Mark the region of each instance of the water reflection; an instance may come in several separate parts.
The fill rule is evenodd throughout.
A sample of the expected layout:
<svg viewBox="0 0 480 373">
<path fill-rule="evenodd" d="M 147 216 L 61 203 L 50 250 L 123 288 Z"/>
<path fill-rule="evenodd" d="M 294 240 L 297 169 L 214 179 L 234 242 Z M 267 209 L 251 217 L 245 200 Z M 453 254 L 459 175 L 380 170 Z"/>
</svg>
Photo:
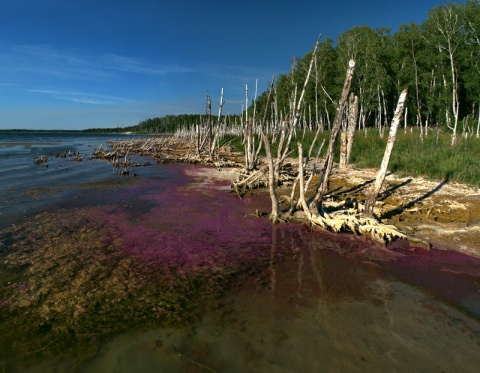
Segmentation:
<svg viewBox="0 0 480 373">
<path fill-rule="evenodd" d="M 355 252 L 356 240 L 335 241 L 329 236 L 310 233 L 304 228 L 279 226 L 272 228 L 272 242 L 268 264 L 254 276 L 243 275 L 228 294 L 214 304 L 212 309 L 197 324 L 185 329 L 156 329 L 121 336 L 104 347 L 99 355 L 84 367 L 84 371 L 114 371 L 129 372 L 138 371 L 201 372 L 206 371 L 241 372 L 384 371 L 477 371 L 480 361 L 480 332 L 479 323 L 417 289 L 392 279 L 376 262 L 366 259 L 362 262 L 338 253 L 348 251 Z"/>
</svg>

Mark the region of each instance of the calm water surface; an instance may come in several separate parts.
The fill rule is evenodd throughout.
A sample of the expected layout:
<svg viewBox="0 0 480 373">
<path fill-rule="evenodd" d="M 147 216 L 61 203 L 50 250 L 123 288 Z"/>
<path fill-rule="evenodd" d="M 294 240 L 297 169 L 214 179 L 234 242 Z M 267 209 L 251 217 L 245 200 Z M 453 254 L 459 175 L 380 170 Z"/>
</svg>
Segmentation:
<svg viewBox="0 0 480 373">
<path fill-rule="evenodd" d="M 457 253 L 438 251 L 411 251 L 401 247 L 388 251 L 358 238 L 313 232 L 300 225 L 271 225 L 267 219 L 254 217 L 255 210 L 268 211 L 268 196 L 262 193 L 242 200 L 227 192 L 228 182 L 205 182 L 204 168 L 187 165 L 156 165 L 141 168 L 135 181 L 123 179 L 106 162 L 90 161 L 76 162 L 54 158 L 55 152 L 78 151 L 86 156 L 111 137 L 63 135 L 13 135 L 6 137 L 0 134 L 0 160 L 3 172 L 0 178 L 1 229 L 23 224 L 45 211 L 55 217 L 60 206 L 63 216 L 69 216 L 72 211 L 108 230 L 109 239 L 126 255 L 153 265 L 181 281 L 196 273 L 222 273 L 229 281 L 221 282 L 223 290 L 207 300 L 207 306 L 188 323 L 175 325 L 141 325 L 106 336 L 99 340 L 95 352 L 83 357 L 45 353 L 32 357 L 33 363 L 17 361 L 14 357 L 0 359 L 0 371 L 61 372 L 362 372 L 380 371 L 413 372 L 477 372 L 480 368 L 480 261 Z M 48 168 L 35 165 L 32 159 L 43 154 L 53 156 Z M 183 305 L 190 310 L 199 302 L 194 296 L 187 296 Z M 2 249 L 7 250 L 15 244 L 10 235 Z M 70 225 L 65 228 L 65 236 L 77 237 Z M 0 319 L 16 328 L 7 315 Z M 64 242 L 57 235 L 52 242 Z M 70 349 L 82 351 L 82 346 L 74 346 Z M 42 302 L 47 303 L 51 294 L 47 294 Z M 146 319 L 153 310 L 145 309 Z M 12 286 L 4 279 L 2 286 Z"/>
<path fill-rule="evenodd" d="M 115 178 L 118 174 L 103 161 L 94 161 L 86 162 L 89 157 L 100 144 L 107 146 L 107 140 L 124 139 L 131 139 L 133 135 L 103 135 L 64 133 L 13 133 L 0 132 L 0 229 L 8 227 L 24 219 L 32 213 L 38 212 L 43 207 L 56 203 L 62 203 L 62 198 L 66 193 L 60 193 L 59 188 L 83 183 L 101 181 Z M 76 152 L 83 158 L 82 162 L 74 161 L 72 157 L 63 158 L 58 155 L 72 154 Z M 43 165 L 37 165 L 34 160 L 40 156 L 48 156 L 49 161 Z M 44 197 L 43 193 L 49 188 L 51 193 Z M 57 188 L 56 193 L 50 188 Z"/>
</svg>

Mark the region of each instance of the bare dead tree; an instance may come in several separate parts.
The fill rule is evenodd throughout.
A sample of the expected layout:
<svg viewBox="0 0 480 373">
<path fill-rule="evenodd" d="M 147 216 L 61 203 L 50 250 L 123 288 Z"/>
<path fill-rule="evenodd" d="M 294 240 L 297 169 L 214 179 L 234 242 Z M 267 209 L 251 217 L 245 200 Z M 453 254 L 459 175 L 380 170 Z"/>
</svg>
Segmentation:
<svg viewBox="0 0 480 373">
<path fill-rule="evenodd" d="M 343 169 L 344 168 L 346 168 L 347 164 L 347 159 L 346 161 L 347 153 L 347 144 L 348 146 L 347 134 L 346 130 L 341 132 L 340 137 L 340 152 L 339 167 Z"/>
<path fill-rule="evenodd" d="M 215 152 L 215 149 L 218 148 L 218 139 L 221 126 L 221 122 L 222 110 L 224 102 L 224 90 L 222 87 L 221 91 L 220 102 L 219 106 L 218 121 L 210 148 L 209 150 L 210 154 L 210 158 L 212 158 Z"/>
<path fill-rule="evenodd" d="M 292 136 L 298 124 L 300 117 L 301 110 L 306 90 L 316 58 L 318 48 L 321 38 L 321 34 L 319 34 L 313 50 L 308 72 L 305 79 L 302 91 L 299 98 L 298 103 L 293 102 L 294 114 L 293 122 L 291 123 L 285 121 L 282 130 L 278 149 L 277 154 L 278 159 L 275 171 L 278 178 L 279 172 L 283 161 L 287 156 L 289 147 L 291 142 Z M 287 136 L 287 140 L 285 144 L 285 136 Z M 295 91 L 294 100 L 296 97 L 296 93 Z"/>
<path fill-rule="evenodd" d="M 477 127 L 476 134 L 476 138 L 479 138 L 480 136 L 480 103 L 479 105 L 478 116 Z"/>
<path fill-rule="evenodd" d="M 358 117 L 358 97 L 351 92 L 349 101 L 348 118 L 348 124 L 346 134 L 346 148 L 345 161 L 345 165 L 348 165 L 350 162 L 351 153 L 353 145 L 353 139 L 355 134 Z"/>
<path fill-rule="evenodd" d="M 315 60 L 316 60 L 316 56 L 318 48 L 321 38 L 321 33 L 318 37 L 312 53 L 312 57 L 310 62 L 309 69 L 306 76 L 304 83 L 303 89 L 301 93 L 300 98 L 296 107 L 294 118 L 293 127 L 297 127 L 296 126 L 300 117 L 300 112 L 304 97 L 309 80 Z"/>
<path fill-rule="evenodd" d="M 329 177 L 333 166 L 333 159 L 336 145 L 336 141 L 339 132 L 344 111 L 350 88 L 351 83 L 355 68 L 355 64 L 354 60 L 350 60 L 348 66 L 344 85 L 340 99 L 337 106 L 336 114 L 331 131 L 328 150 L 327 151 L 324 167 L 318 184 L 315 193 L 308 203 L 309 209 L 312 215 L 317 215 L 321 209 L 321 205 L 324 194 L 327 190 Z"/>
<path fill-rule="evenodd" d="M 253 126 L 253 120 L 248 118 L 248 85 L 246 85 L 245 96 L 245 167 L 247 171 L 251 171 L 254 167 L 253 163 L 254 153 L 254 144 L 253 137 L 254 139 Z"/>
<path fill-rule="evenodd" d="M 207 132 L 206 137 L 208 141 L 208 142 L 209 150 L 212 144 L 212 135 L 213 133 L 212 128 L 212 124 L 211 105 L 211 99 L 209 95 L 207 93 L 207 105 L 206 109 L 207 123 Z"/>
<path fill-rule="evenodd" d="M 377 196 L 383 184 L 387 170 L 391 154 L 396 138 L 397 129 L 401 120 L 407 93 L 405 88 L 400 95 L 394 117 L 392 121 L 389 135 L 384 155 L 379 172 L 378 173 L 375 182 L 372 186 L 366 198 L 365 203 L 364 215 L 367 217 L 373 217 L 373 211 Z"/>
<path fill-rule="evenodd" d="M 270 220 L 274 223 L 277 223 L 279 219 L 278 217 L 279 213 L 279 205 L 278 198 L 276 194 L 276 188 L 273 158 L 271 152 L 270 146 L 270 142 L 264 131 L 264 126 L 266 118 L 271 95 L 274 85 L 275 76 L 273 75 L 271 81 L 264 114 L 260 128 L 261 137 L 265 147 L 266 154 L 268 166 L 269 193 L 271 198 L 272 208 L 270 216 Z"/>
<path fill-rule="evenodd" d="M 299 141 L 297 145 L 299 153 L 299 172 L 293 184 L 290 199 L 290 213 L 294 213 L 295 209 L 303 208 L 306 213 L 309 209 L 305 210 L 306 203 L 305 194 L 312 179 L 316 172 L 318 161 L 319 156 L 325 142 L 325 139 L 323 139 L 314 159 L 313 163 L 311 167 L 311 171 L 310 176 L 306 183 L 304 180 L 305 170 L 311 158 L 311 154 L 314 147 L 317 141 L 319 133 L 322 129 L 318 127 L 314 138 L 309 150 L 307 157 L 303 161 L 303 149 L 302 145 Z M 299 198 L 297 203 L 295 206 L 294 199 L 296 187 L 300 181 L 300 185 Z"/>
<path fill-rule="evenodd" d="M 211 107 L 211 99 L 207 91 L 206 108 L 206 119 L 205 130 L 202 136 L 202 126 L 197 127 L 197 151 L 198 157 L 201 157 L 201 153 L 204 148 L 208 143 L 208 149 L 210 149 L 212 140 L 212 128 Z"/>
</svg>

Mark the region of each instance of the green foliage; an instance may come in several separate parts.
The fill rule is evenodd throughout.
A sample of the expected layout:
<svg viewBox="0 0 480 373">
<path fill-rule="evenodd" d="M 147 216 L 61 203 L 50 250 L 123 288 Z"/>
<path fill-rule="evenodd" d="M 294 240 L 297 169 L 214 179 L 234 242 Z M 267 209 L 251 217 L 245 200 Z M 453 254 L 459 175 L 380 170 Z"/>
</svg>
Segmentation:
<svg viewBox="0 0 480 373">
<path fill-rule="evenodd" d="M 437 140 L 436 129 L 430 129 L 422 142 L 419 129 L 408 128 L 406 134 L 402 128 L 397 131 L 396 140 L 390 160 L 388 170 L 402 176 L 424 177 L 428 179 L 439 180 L 446 180 L 474 185 L 480 185 L 480 140 L 475 137 L 459 138 L 455 146 L 451 146 L 451 135 L 446 131 L 439 131 Z M 381 137 L 378 129 L 368 129 L 367 133 L 358 130 L 355 134 L 350 162 L 355 168 L 368 168 L 379 169 L 384 154 L 388 136 L 387 130 Z M 297 136 L 292 138 L 289 157 L 296 160 L 298 156 L 297 142 L 301 142 L 303 146 L 304 157 L 306 157 L 315 136 L 315 131 L 297 131 Z M 325 156 L 330 135 L 330 131 L 322 131 L 319 136 L 311 154 L 313 159 L 322 141 L 326 141 L 321 153 L 321 157 Z M 238 151 L 243 152 L 243 145 L 240 137 L 229 135 L 221 143 L 229 143 Z M 272 153 L 276 156 L 278 140 L 271 145 Z M 339 156 L 339 145 L 337 148 L 334 161 L 338 162 Z"/>
<path fill-rule="evenodd" d="M 168 115 L 163 117 L 159 117 L 147 119 L 142 121 L 136 126 L 130 127 L 125 128 L 126 131 L 137 133 L 170 133 L 174 132 L 177 128 L 182 127 L 190 128 L 190 126 L 202 123 L 206 121 L 205 115 L 186 114 L 177 116 L 173 115 Z"/>
<path fill-rule="evenodd" d="M 242 140 L 239 136 L 231 135 L 225 135 L 222 139 L 220 143 L 220 146 L 228 145 L 232 147 L 235 151 L 239 152 L 243 152 L 244 150 L 244 146 Z"/>
<path fill-rule="evenodd" d="M 406 134 L 402 131 L 398 131 L 396 141 L 388 167 L 389 171 L 405 176 L 424 177 L 437 180 L 447 179 L 452 181 L 475 185 L 480 185 L 480 141 L 472 136 L 467 139 L 460 138 L 455 146 L 450 145 L 451 139 L 450 134 L 443 132 L 439 133 L 437 142 L 435 130 L 431 130 L 422 142 L 418 130 L 412 131 L 408 130 Z M 376 130 L 371 129 L 366 137 L 363 132 L 358 132 L 355 136 L 352 152 L 351 162 L 358 168 L 379 168 L 386 145 L 387 135 L 381 138 Z"/>
<path fill-rule="evenodd" d="M 89 133 L 123 133 L 128 132 L 146 134 L 153 134 L 172 133 L 179 129 L 188 129 L 198 124 L 202 124 L 206 122 L 206 116 L 198 114 L 184 114 L 180 115 L 168 115 L 161 117 L 150 118 L 142 121 L 138 125 L 121 128 L 120 127 L 108 129 L 100 128 L 89 129 L 82 131 Z M 239 116 L 230 114 L 226 120 L 229 123 L 239 122 Z M 218 123 L 218 117 L 212 115 L 212 123 Z"/>
<path fill-rule="evenodd" d="M 467 116 L 478 117 L 480 100 L 479 88 L 480 82 L 480 1 L 470 0 L 463 3 L 446 3 L 432 8 L 426 21 L 419 25 L 413 23 L 400 26 L 399 31 L 393 34 L 386 28 L 372 29 L 366 26 L 357 26 L 340 34 L 336 46 L 328 39 L 321 43 L 317 56 L 315 67 L 307 88 L 300 126 L 312 128 L 317 119 L 326 126 L 335 113 L 335 103 L 341 90 L 348 61 L 353 58 L 357 63 L 351 90 L 359 97 L 360 110 L 364 114 L 360 118 L 361 126 L 388 126 L 400 92 L 407 87 L 409 92 L 406 103 L 408 123 L 427 122 L 431 125 L 438 124 L 446 130 L 448 125 L 452 126 L 453 117 L 455 112 L 454 95 L 458 94 L 458 113 L 460 121 Z M 275 96 L 278 111 L 285 115 L 292 114 L 291 103 L 299 98 L 311 57 L 311 50 L 302 57 L 293 58 L 290 72 L 277 77 Z M 454 94 L 454 84 L 457 88 Z"/>
<path fill-rule="evenodd" d="M 328 128 L 336 112 L 336 102 L 342 89 L 347 62 L 353 58 L 356 62 L 355 74 L 352 84 L 352 91 L 359 97 L 360 115 L 359 121 L 362 128 L 388 126 L 395 108 L 399 93 L 406 87 L 409 92 L 406 103 L 408 124 L 427 123 L 431 126 L 439 125 L 444 131 L 452 127 L 452 120 L 457 110 L 459 119 L 478 117 L 480 109 L 480 95 L 478 89 L 480 83 L 480 1 L 469 0 L 460 3 L 447 2 L 431 9 L 425 22 L 418 24 L 413 23 L 401 25 L 396 34 L 387 28 L 372 29 L 366 26 L 356 26 L 340 34 L 335 46 L 332 39 L 325 39 L 320 43 L 310 79 L 306 88 L 304 103 L 300 113 L 299 127 L 311 130 L 319 125 Z M 267 119 L 291 117 L 294 113 L 294 104 L 299 100 L 313 52 L 309 51 L 302 57 L 293 57 L 290 72 L 277 76 L 272 102 L 267 111 Z M 195 114 L 169 115 L 145 120 L 134 126 L 114 129 L 93 129 L 87 131 L 102 132 L 170 133 L 180 128 L 189 129 L 193 125 L 205 123 L 205 115 Z M 262 119 L 265 111 L 268 86 L 265 90 L 257 96 L 255 117 L 257 125 Z M 246 108 L 249 118 L 253 118 L 254 109 L 253 90 L 249 87 L 250 106 Z M 240 122 L 240 116 L 232 116 L 227 123 Z M 458 96 L 458 109 L 455 103 L 454 95 Z M 218 119 L 213 115 L 212 119 L 215 123 Z"/>
</svg>

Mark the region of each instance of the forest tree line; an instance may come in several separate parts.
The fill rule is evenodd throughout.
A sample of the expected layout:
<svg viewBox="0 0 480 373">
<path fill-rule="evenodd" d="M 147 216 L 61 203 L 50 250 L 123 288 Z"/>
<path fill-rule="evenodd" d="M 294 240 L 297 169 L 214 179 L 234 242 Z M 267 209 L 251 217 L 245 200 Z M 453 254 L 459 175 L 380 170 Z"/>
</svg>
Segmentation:
<svg viewBox="0 0 480 373">
<path fill-rule="evenodd" d="M 125 132 L 148 134 L 163 134 L 167 133 L 170 134 L 182 128 L 189 128 L 193 125 L 206 123 L 208 117 L 204 114 L 183 114 L 179 115 L 168 115 L 161 117 L 150 118 L 142 121 L 133 126 L 112 128 L 110 129 L 101 128 L 84 130 L 84 132 L 100 132 L 127 133 Z M 230 124 L 240 123 L 240 115 L 230 115 L 222 120 Z M 213 124 L 217 124 L 218 118 L 214 116 L 211 116 L 211 120 Z"/>
<path fill-rule="evenodd" d="M 387 28 L 373 29 L 367 26 L 357 26 L 339 35 L 335 44 L 329 37 L 320 42 L 316 55 L 311 78 L 308 83 L 298 125 L 308 129 L 321 127 L 329 129 L 335 115 L 337 104 L 336 100 L 342 89 L 344 72 L 349 60 L 354 60 L 357 66 L 350 90 L 358 97 L 359 112 L 358 128 L 375 127 L 382 131 L 391 121 L 395 105 L 402 90 L 406 88 L 409 92 L 405 106 L 405 126 L 415 126 L 427 131 L 430 127 L 450 132 L 454 143 L 457 133 L 478 133 L 480 120 L 480 0 L 469 0 L 460 3 L 447 2 L 431 9 L 426 20 L 421 24 L 402 24 L 394 34 Z M 301 57 L 292 58 L 290 72 L 278 76 L 276 80 L 272 108 L 268 110 L 273 121 L 285 119 L 292 115 L 308 70 L 312 55 L 311 51 Z M 110 129 L 115 132 L 150 133 L 171 133 L 182 128 L 205 124 L 207 120 L 206 114 L 183 114 L 146 119 L 134 126 Z M 244 119 L 253 118 L 254 112 L 263 113 L 267 96 L 266 90 L 248 107 L 248 113 L 243 113 L 242 117 L 234 115 L 222 118 L 223 125 L 241 124 Z M 211 114 L 211 121 L 215 124 L 218 118 Z"/>
<path fill-rule="evenodd" d="M 392 34 L 390 29 L 384 28 L 372 29 L 366 26 L 357 26 L 339 35 L 336 44 L 328 38 L 321 42 L 307 89 L 300 123 L 311 128 L 318 126 L 329 128 L 336 111 L 335 97 L 339 96 L 342 86 L 342 80 L 347 62 L 352 58 L 356 63 L 356 70 L 351 89 L 359 99 L 359 127 L 374 126 L 381 129 L 389 124 L 400 93 L 406 87 L 409 93 L 406 104 L 406 118 L 408 125 L 428 127 L 437 126 L 448 130 L 455 134 L 461 130 L 471 132 L 477 128 L 479 122 L 480 88 L 480 0 L 469 0 L 462 3 L 449 2 L 432 8 L 428 14 L 427 20 L 421 24 L 402 24 L 398 31 Z M 278 115 L 285 117 L 291 114 L 292 95 L 299 94 L 311 61 L 312 51 L 302 57 L 292 59 L 290 72 L 279 76 L 275 88 L 275 108 Z M 257 99 L 256 108 L 260 113 L 265 104 L 267 93 L 265 92 Z"/>
</svg>

